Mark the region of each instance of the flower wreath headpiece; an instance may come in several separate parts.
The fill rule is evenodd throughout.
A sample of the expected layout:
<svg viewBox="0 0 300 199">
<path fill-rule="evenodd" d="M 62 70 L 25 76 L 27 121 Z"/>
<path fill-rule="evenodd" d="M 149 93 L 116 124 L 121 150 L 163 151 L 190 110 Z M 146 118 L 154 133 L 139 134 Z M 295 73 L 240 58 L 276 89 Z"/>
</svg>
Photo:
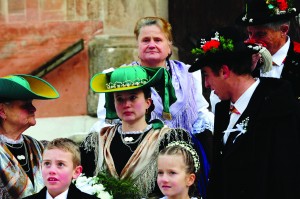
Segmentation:
<svg viewBox="0 0 300 199">
<path fill-rule="evenodd" d="M 183 148 L 191 154 L 193 159 L 195 170 L 195 172 L 198 172 L 200 168 L 200 164 L 199 157 L 196 151 L 191 145 L 184 141 L 174 141 L 170 143 L 166 146 L 168 147 L 175 146 L 179 146 Z"/>
</svg>

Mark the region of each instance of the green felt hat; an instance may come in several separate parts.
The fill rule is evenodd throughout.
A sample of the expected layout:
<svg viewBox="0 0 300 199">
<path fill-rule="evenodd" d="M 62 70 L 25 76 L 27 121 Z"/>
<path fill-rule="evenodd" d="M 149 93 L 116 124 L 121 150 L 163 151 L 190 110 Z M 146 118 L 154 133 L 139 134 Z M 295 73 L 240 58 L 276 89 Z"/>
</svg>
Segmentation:
<svg viewBox="0 0 300 199">
<path fill-rule="evenodd" d="M 114 119 L 118 118 L 115 110 L 113 97 L 112 93 L 114 92 L 127 91 L 136 89 L 140 89 L 148 87 L 154 87 L 158 92 L 162 99 L 164 109 L 163 115 L 165 119 L 171 119 L 169 108 L 176 100 L 175 90 L 174 90 L 169 72 L 165 69 L 160 67 L 156 68 L 147 67 L 139 66 L 124 66 L 118 68 L 111 72 L 107 73 L 99 73 L 93 76 L 90 83 L 92 90 L 98 93 L 106 93 L 106 101 L 105 105 L 106 109 L 106 119 Z"/>
<path fill-rule="evenodd" d="M 0 78 L 0 99 L 3 100 L 19 100 L 40 99 L 44 100 L 49 99 L 54 99 L 59 97 L 59 93 L 57 91 L 51 84 L 44 80 L 35 76 L 23 74 L 19 74 L 15 75 L 11 75 L 3 77 Z"/>
</svg>

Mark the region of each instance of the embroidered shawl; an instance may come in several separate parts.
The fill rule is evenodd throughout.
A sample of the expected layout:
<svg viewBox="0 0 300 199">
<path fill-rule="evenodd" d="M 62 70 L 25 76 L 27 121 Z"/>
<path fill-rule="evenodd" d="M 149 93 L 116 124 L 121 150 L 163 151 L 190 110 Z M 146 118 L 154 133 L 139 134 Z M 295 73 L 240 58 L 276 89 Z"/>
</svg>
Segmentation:
<svg viewBox="0 0 300 199">
<path fill-rule="evenodd" d="M 41 166 L 43 147 L 41 143 L 34 139 L 29 136 L 23 135 L 24 141 L 28 146 L 31 168 L 33 173 L 34 181 L 34 186 L 33 184 L 28 176 L 21 166 L 18 161 L 9 150 L 5 144 L 0 139 L 0 198 L 17 199 L 36 193 L 41 190 L 44 186 L 42 175 L 40 167 Z"/>
<path fill-rule="evenodd" d="M 143 197 L 147 197 L 147 195 L 153 191 L 155 185 L 157 173 L 157 159 L 160 145 L 165 146 L 171 141 L 176 140 L 190 139 L 188 140 L 191 144 L 191 140 L 188 133 L 182 129 L 171 129 L 166 126 L 160 129 L 151 129 L 144 138 L 132 155 L 121 172 L 120 177 L 116 171 L 114 163 L 113 158 L 110 152 L 110 147 L 113 137 L 114 137 L 118 127 L 118 125 L 110 127 L 106 127 L 101 130 L 100 133 L 92 133 L 84 143 L 85 150 L 94 150 L 96 159 L 95 161 L 96 167 L 95 175 L 100 172 L 104 171 L 108 171 L 112 175 L 118 178 L 124 179 L 125 178 L 130 178 L 134 180 L 135 184 L 143 195 Z"/>
</svg>

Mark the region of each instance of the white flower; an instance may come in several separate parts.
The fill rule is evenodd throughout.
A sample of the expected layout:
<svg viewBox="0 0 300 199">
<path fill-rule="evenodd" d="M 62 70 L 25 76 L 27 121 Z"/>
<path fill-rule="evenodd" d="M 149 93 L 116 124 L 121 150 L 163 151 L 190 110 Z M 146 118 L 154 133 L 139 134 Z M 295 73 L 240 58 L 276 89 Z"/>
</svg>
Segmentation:
<svg viewBox="0 0 300 199">
<path fill-rule="evenodd" d="M 88 178 L 82 174 L 75 180 L 73 180 L 73 182 L 77 188 L 81 190 L 81 191 L 91 195 L 95 195 L 99 198 L 106 199 L 111 199 L 113 198 L 109 193 L 105 191 L 105 187 L 102 184 L 98 183 L 99 178 L 95 176 L 93 177 L 88 177 Z"/>
<path fill-rule="evenodd" d="M 223 135 L 228 137 L 230 133 L 234 132 L 239 131 L 239 132 L 233 141 L 233 143 L 234 143 L 238 136 L 247 132 L 248 123 L 249 121 L 249 117 L 245 118 L 241 123 L 237 124 L 236 123 L 236 128 L 229 129 L 224 131 L 225 135 Z"/>
<path fill-rule="evenodd" d="M 248 123 L 249 121 L 249 117 L 246 118 L 240 123 L 236 125 L 238 131 L 240 131 L 240 132 L 235 138 L 233 141 L 233 143 L 234 143 L 238 136 L 247 132 Z"/>
<path fill-rule="evenodd" d="M 76 187 L 78 188 L 83 192 L 91 195 L 95 195 L 96 193 L 96 188 L 94 186 L 87 184 L 85 185 L 80 187 Z"/>
<path fill-rule="evenodd" d="M 92 187 L 95 187 L 97 191 L 97 193 L 99 193 L 105 190 L 104 186 L 101 184 L 96 184 Z"/>
<path fill-rule="evenodd" d="M 105 199 L 111 199 L 114 197 L 112 196 L 108 193 L 109 192 L 103 191 L 98 194 L 97 195 L 98 198 Z"/>
</svg>

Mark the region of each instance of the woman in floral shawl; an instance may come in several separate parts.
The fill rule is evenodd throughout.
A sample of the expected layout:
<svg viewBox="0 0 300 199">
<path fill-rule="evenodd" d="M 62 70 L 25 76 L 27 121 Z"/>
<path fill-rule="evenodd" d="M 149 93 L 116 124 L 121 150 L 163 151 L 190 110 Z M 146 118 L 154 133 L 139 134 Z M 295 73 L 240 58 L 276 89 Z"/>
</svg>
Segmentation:
<svg viewBox="0 0 300 199">
<path fill-rule="evenodd" d="M 42 144 L 30 136 L 22 135 L 23 132 L 31 126 L 36 125 L 35 114 L 36 109 L 32 104 L 32 99 L 54 99 L 60 96 L 53 86 L 44 80 L 34 76 L 28 75 L 12 75 L 0 78 L 0 161 L 0 199 L 16 199 L 31 195 L 41 190 L 44 186 L 40 168 L 43 148 Z"/>
<path fill-rule="evenodd" d="M 117 116 L 121 122 L 113 126 L 101 128 L 100 132 L 91 133 L 81 145 L 82 155 L 82 165 L 84 169 L 83 173 L 89 176 L 96 175 L 100 172 L 106 172 L 114 177 L 122 179 L 131 179 L 138 188 L 142 197 L 156 196 L 160 196 L 161 194 L 156 184 L 157 167 L 156 162 L 159 150 L 165 146 L 171 141 L 178 140 L 185 140 L 191 144 L 191 139 L 188 132 L 182 129 L 171 129 L 166 126 L 159 120 L 147 121 L 154 107 L 152 102 L 150 87 L 154 88 L 161 95 L 163 106 L 162 115 L 170 118 L 169 106 L 175 102 L 176 98 L 169 74 L 164 68 L 150 68 L 138 66 L 125 66 L 117 69 L 112 72 L 96 74 L 91 81 L 91 88 L 96 92 L 100 92 L 105 93 L 107 114 L 113 117 Z"/>
</svg>

